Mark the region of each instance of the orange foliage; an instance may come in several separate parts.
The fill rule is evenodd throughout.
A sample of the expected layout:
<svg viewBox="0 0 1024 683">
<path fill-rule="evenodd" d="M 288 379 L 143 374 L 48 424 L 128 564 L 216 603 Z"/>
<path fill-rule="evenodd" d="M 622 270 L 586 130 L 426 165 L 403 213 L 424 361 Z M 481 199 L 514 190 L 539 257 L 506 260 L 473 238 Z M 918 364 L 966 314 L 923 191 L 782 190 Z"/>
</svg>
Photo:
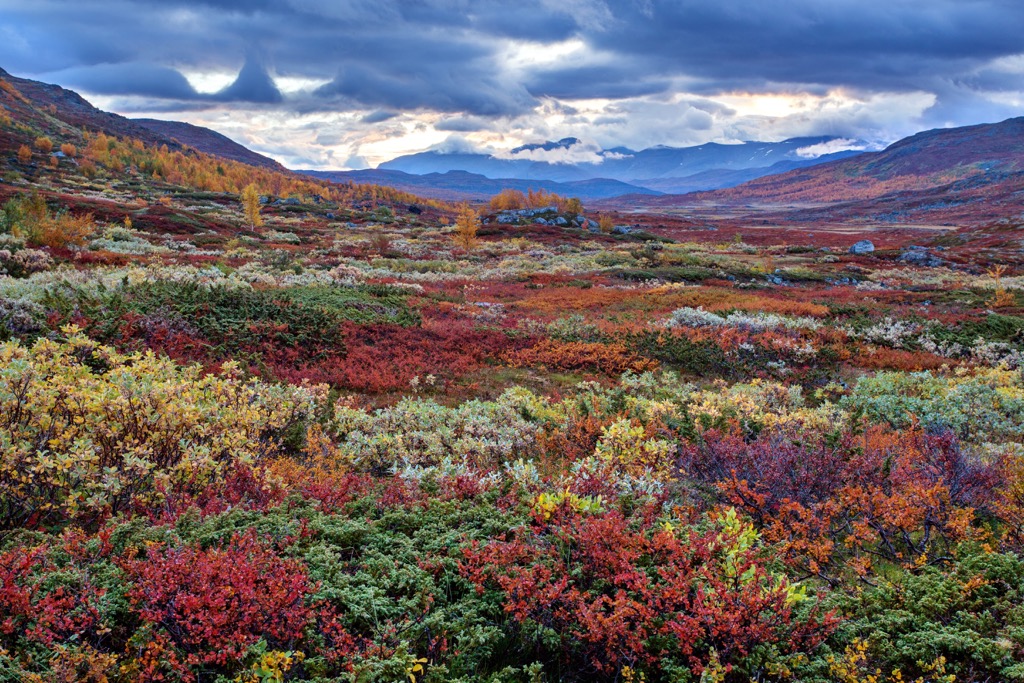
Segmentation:
<svg viewBox="0 0 1024 683">
<path fill-rule="evenodd" d="M 53 148 L 53 142 L 47 137 L 43 136 L 35 139 L 35 147 L 45 154 L 49 154 Z"/>
<path fill-rule="evenodd" d="M 955 366 L 959 364 L 955 361 L 932 353 L 921 351 L 912 351 L 864 345 L 859 345 L 853 354 L 856 365 L 862 368 L 910 371 L 937 370 L 944 366 Z"/>
<path fill-rule="evenodd" d="M 627 371 L 640 372 L 657 369 L 658 363 L 633 353 L 623 345 L 581 342 L 563 342 L 546 339 L 530 348 L 508 352 L 503 355 L 503 360 L 513 367 L 527 367 L 542 366 L 558 370 L 584 370 L 591 369 L 610 375 L 619 375 Z"/>
<path fill-rule="evenodd" d="M 524 208 L 526 204 L 526 197 L 521 191 L 512 189 L 505 189 L 491 198 L 489 206 L 492 211 L 517 210 Z"/>
<path fill-rule="evenodd" d="M 26 145 L 20 145 L 17 155 L 18 159 L 22 164 L 27 163 L 31 160 L 32 156 L 32 152 L 30 148 Z"/>
<path fill-rule="evenodd" d="M 683 307 L 700 307 L 712 312 L 718 312 L 736 310 L 754 312 L 760 311 L 785 315 L 812 317 L 823 317 L 829 314 L 829 307 L 804 300 L 789 300 L 775 297 L 744 293 L 731 288 L 707 287 L 680 289 L 668 287 L 653 290 L 645 296 L 673 309 Z"/>
<path fill-rule="evenodd" d="M 148 146 L 138 140 L 117 138 L 98 133 L 86 135 L 85 161 L 116 171 L 134 167 L 143 175 L 172 184 L 206 191 L 239 194 L 247 185 L 254 184 L 262 191 L 276 196 L 317 197 L 327 201 L 350 204 L 359 201 L 379 202 L 383 201 L 405 204 L 424 204 L 446 210 L 450 207 L 442 202 L 424 199 L 411 194 L 380 186 L 320 181 L 296 174 L 255 167 L 198 152 L 189 148 L 179 151 L 171 151 L 165 144 L 158 147 Z"/>
<path fill-rule="evenodd" d="M 73 245 L 82 246 L 93 231 L 93 214 L 85 214 L 76 216 L 69 214 L 63 214 L 53 218 L 47 216 L 35 226 L 28 237 L 30 244 L 37 246 L 44 246 L 54 248 L 62 248 Z"/>
</svg>

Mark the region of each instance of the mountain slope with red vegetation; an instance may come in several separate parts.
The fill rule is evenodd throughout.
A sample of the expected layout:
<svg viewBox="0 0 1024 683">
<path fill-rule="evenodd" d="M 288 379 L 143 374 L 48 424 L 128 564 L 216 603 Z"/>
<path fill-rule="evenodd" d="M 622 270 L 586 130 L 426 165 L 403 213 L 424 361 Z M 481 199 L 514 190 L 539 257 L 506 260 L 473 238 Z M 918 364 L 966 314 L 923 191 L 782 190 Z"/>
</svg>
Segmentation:
<svg viewBox="0 0 1024 683">
<path fill-rule="evenodd" d="M 148 145 L 159 147 L 166 144 L 170 150 L 179 150 L 188 147 L 200 152 L 254 166 L 282 172 L 287 170 L 274 160 L 256 153 L 212 130 L 185 123 L 144 119 L 131 119 L 98 109 L 76 92 L 56 85 L 16 77 L 0 68 L 0 111 L 7 110 L 12 118 L 35 129 L 42 134 L 66 137 L 72 129 L 101 132 L 109 136 L 137 139 Z"/>
<path fill-rule="evenodd" d="M 1005 181 L 1010 174 L 1024 169 L 1024 116 L 999 123 L 926 131 L 899 141 L 879 152 L 866 153 L 838 161 L 758 179 L 733 188 L 707 193 L 689 195 L 695 199 L 733 203 L 740 202 L 768 202 L 772 203 L 845 201 L 871 199 L 894 192 L 930 189 L 968 179 L 997 183 Z"/>
</svg>

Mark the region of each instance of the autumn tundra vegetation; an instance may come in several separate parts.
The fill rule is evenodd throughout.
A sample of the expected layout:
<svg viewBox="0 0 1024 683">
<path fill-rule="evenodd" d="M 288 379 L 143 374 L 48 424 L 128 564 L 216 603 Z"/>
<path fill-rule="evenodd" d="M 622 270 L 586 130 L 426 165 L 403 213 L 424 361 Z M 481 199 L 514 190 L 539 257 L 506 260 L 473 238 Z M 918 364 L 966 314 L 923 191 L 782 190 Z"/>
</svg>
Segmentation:
<svg viewBox="0 0 1024 683">
<path fill-rule="evenodd" d="M 453 206 L 376 186 L 340 185 L 62 122 L 60 112 L 31 106 L 4 80 L 0 141 L 0 682 L 391 682 L 930 682 L 1024 680 L 1024 280 L 1011 223 L 965 228 L 740 225 L 715 216 L 592 212 L 572 198 L 506 191 L 487 204 Z M 547 208 L 547 219 L 500 223 L 496 213 Z M 867 237 L 875 250 L 849 254 L 850 245 Z"/>
</svg>

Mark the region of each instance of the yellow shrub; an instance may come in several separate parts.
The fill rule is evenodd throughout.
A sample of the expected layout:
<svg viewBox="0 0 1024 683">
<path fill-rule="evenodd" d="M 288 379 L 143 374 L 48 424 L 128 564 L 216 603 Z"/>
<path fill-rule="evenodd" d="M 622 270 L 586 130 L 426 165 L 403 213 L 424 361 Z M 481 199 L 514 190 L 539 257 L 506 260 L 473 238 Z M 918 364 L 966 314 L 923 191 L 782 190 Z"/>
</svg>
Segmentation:
<svg viewBox="0 0 1024 683">
<path fill-rule="evenodd" d="M 70 214 L 61 214 L 54 217 L 47 216 L 29 229 L 27 237 L 30 244 L 34 246 L 44 246 L 54 248 L 62 248 L 73 245 L 82 246 L 93 232 L 93 214 L 74 215 Z"/>
<path fill-rule="evenodd" d="M 43 339 L 28 348 L 13 342 L 0 345 L 0 528 L 51 523 L 112 513 L 131 505 L 158 502 L 160 489 L 181 482 L 208 482 L 228 465 L 253 462 L 278 452 L 284 429 L 311 416 L 325 389 L 270 385 L 243 378 L 236 364 L 227 363 L 221 375 L 205 375 L 199 366 L 182 367 L 151 352 L 122 355 L 68 328 L 66 343 Z"/>
</svg>

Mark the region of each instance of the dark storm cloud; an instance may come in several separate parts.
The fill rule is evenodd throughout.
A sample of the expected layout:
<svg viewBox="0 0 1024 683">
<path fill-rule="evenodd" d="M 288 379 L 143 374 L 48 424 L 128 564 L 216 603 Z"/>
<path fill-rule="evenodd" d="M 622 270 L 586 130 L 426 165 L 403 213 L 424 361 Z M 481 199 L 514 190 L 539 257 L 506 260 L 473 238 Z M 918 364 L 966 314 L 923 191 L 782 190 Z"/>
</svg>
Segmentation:
<svg viewBox="0 0 1024 683">
<path fill-rule="evenodd" d="M 283 97 L 265 68 L 254 58 L 250 57 L 246 62 L 235 81 L 230 85 L 215 95 L 215 99 L 227 102 L 278 103 L 283 101 Z"/>
<path fill-rule="evenodd" d="M 669 89 L 671 81 L 665 78 L 646 78 L 642 70 L 620 66 L 585 66 L 576 68 L 542 71 L 532 74 L 525 84 L 531 95 L 566 99 L 579 99 L 594 98 L 619 99 L 661 93 Z"/>
<path fill-rule="evenodd" d="M 78 0 L 0 0 L 0 65 L 22 76 L 53 74 L 91 92 L 175 99 L 190 107 L 203 100 L 256 102 L 298 111 L 353 109 L 396 112 L 429 110 L 451 114 L 446 130 L 468 130 L 457 116 L 497 118 L 530 113 L 544 98 L 624 100 L 680 91 L 708 95 L 730 91 L 824 93 L 837 87 L 863 92 L 930 92 L 938 98 L 933 112 L 955 123 L 965 116 L 985 116 L 985 91 L 1020 91 L 1021 70 L 987 70 L 993 59 L 1023 52 L 1024 1 L 1012 0 L 721 0 L 717 2 L 690 0 L 455 0 L 109 0 L 85 3 Z M 509 41 L 526 41 L 543 46 L 572 38 L 586 47 L 563 66 L 558 61 L 506 64 Z M 239 74 L 234 84 L 215 96 L 196 96 L 179 72 L 233 71 Z M 303 96 L 283 97 L 269 74 L 325 80 L 327 84 Z"/>
<path fill-rule="evenodd" d="M 75 67 L 54 74 L 60 81 L 70 87 L 83 89 L 90 92 L 107 95 L 137 95 L 145 97 L 186 100 L 197 98 L 198 94 L 181 73 L 173 69 L 147 64 L 126 63 L 122 64 L 104 64 L 91 67 Z"/>
</svg>

